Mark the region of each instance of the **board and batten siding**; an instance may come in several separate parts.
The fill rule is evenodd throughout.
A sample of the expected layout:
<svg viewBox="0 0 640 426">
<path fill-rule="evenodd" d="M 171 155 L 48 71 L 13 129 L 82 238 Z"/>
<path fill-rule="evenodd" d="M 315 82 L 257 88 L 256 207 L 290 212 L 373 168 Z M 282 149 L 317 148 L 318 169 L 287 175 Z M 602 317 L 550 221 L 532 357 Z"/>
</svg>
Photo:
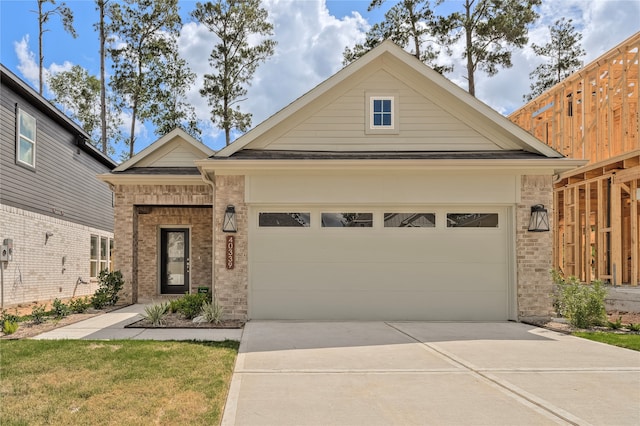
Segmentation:
<svg viewBox="0 0 640 426">
<path fill-rule="evenodd" d="M 268 144 L 268 149 L 281 150 L 298 150 L 369 151 L 394 150 L 407 151 L 492 150 L 496 149 L 496 144 L 479 133 L 459 118 L 449 113 L 395 76 L 384 70 L 379 70 L 349 88 L 320 109 L 313 112 L 275 140 Z M 373 94 L 394 94 L 398 103 L 399 125 L 399 133 L 390 135 L 373 135 L 365 133 L 367 96 Z M 349 86 L 348 82 L 344 82 L 343 86 Z"/>
<path fill-rule="evenodd" d="M 96 175 L 108 172 L 109 168 L 99 162 L 82 149 L 76 145 L 75 136 L 53 120 L 9 87 L 2 83 L 0 102 L 0 124 L 1 128 L 0 145 L 0 203 L 40 214 L 107 231 L 112 233 L 114 226 L 113 217 L 112 194 L 108 186 L 97 179 Z M 36 146 L 36 169 L 32 170 L 16 164 L 16 105 L 35 118 L 37 127 Z"/>
</svg>

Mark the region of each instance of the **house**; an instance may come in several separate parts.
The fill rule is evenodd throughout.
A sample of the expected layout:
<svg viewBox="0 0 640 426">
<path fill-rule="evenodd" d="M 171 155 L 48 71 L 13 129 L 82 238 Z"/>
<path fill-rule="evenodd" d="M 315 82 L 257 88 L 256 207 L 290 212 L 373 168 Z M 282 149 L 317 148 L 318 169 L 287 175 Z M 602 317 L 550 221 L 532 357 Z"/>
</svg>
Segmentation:
<svg viewBox="0 0 640 426">
<path fill-rule="evenodd" d="M 0 124 L 0 245 L 1 291 L 2 307 L 28 302 L 62 299 L 93 294 L 96 289 L 98 271 L 111 267 L 111 252 L 114 246 L 113 233 L 114 224 L 112 194 L 108 186 L 97 179 L 95 175 L 109 172 L 117 165 L 90 144 L 88 134 L 29 86 L 5 67 L 0 64 Z"/>
<path fill-rule="evenodd" d="M 533 206 L 544 205 L 552 213 L 553 176 L 585 163 L 565 158 L 392 43 L 386 41 L 215 154 L 177 130 L 100 179 L 110 183 L 115 193 L 116 262 L 127 280 L 126 297 L 130 302 L 152 300 L 171 294 L 209 287 L 230 319 L 365 320 L 513 320 L 548 315 L 552 310 L 550 277 L 552 232 L 528 232 Z"/>
<path fill-rule="evenodd" d="M 640 125 L 638 84 L 640 40 L 640 31 L 511 114 L 510 119 L 545 143 L 568 157 L 586 160 L 587 164 L 579 168 L 561 173 L 554 185 L 555 236 L 554 241 L 554 268 L 588 283 L 596 278 L 614 285 L 626 284 L 633 286 L 640 284 Z"/>
</svg>

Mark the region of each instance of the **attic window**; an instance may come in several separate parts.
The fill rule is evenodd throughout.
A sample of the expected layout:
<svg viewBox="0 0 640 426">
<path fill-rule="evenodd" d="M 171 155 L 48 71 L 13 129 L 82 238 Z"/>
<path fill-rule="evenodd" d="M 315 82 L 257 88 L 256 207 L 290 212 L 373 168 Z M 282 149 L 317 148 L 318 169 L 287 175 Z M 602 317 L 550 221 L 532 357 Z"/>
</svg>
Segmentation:
<svg viewBox="0 0 640 426">
<path fill-rule="evenodd" d="M 366 116 L 365 133 L 370 134 L 398 134 L 398 114 L 397 95 L 383 94 L 367 94 L 366 99 Z"/>
</svg>

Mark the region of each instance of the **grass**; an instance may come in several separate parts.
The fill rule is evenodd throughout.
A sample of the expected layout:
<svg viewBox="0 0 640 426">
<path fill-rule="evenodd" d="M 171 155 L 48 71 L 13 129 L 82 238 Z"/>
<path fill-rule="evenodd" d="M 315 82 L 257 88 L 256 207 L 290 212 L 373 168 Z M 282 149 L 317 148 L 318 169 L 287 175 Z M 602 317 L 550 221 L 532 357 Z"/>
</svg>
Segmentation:
<svg viewBox="0 0 640 426">
<path fill-rule="evenodd" d="M 3 425 L 88 424 L 96 425 L 117 424 L 137 425 L 150 424 L 220 424 L 238 347 L 238 342 L 213 342 L 101 341 L 71 340 L 51 341 L 25 340 L 0 341 L 0 416 Z"/>
<path fill-rule="evenodd" d="M 575 332 L 573 335 L 595 341 L 612 345 L 630 349 L 640 351 L 640 334 L 622 334 L 602 332 Z"/>
</svg>

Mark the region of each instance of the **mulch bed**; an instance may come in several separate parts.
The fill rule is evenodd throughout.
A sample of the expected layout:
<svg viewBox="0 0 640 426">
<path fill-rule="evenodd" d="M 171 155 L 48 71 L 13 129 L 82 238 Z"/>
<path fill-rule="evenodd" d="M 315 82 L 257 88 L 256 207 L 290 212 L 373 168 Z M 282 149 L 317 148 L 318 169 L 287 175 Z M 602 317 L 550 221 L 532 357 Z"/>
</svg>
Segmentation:
<svg viewBox="0 0 640 426">
<path fill-rule="evenodd" d="M 148 320 L 142 319 L 134 323 L 125 326 L 125 328 L 196 328 L 219 329 L 238 329 L 243 328 L 245 322 L 237 320 L 225 320 L 218 324 L 210 323 L 195 323 L 191 320 L 183 317 L 177 313 L 167 313 L 164 317 L 163 325 L 155 326 Z"/>
</svg>

